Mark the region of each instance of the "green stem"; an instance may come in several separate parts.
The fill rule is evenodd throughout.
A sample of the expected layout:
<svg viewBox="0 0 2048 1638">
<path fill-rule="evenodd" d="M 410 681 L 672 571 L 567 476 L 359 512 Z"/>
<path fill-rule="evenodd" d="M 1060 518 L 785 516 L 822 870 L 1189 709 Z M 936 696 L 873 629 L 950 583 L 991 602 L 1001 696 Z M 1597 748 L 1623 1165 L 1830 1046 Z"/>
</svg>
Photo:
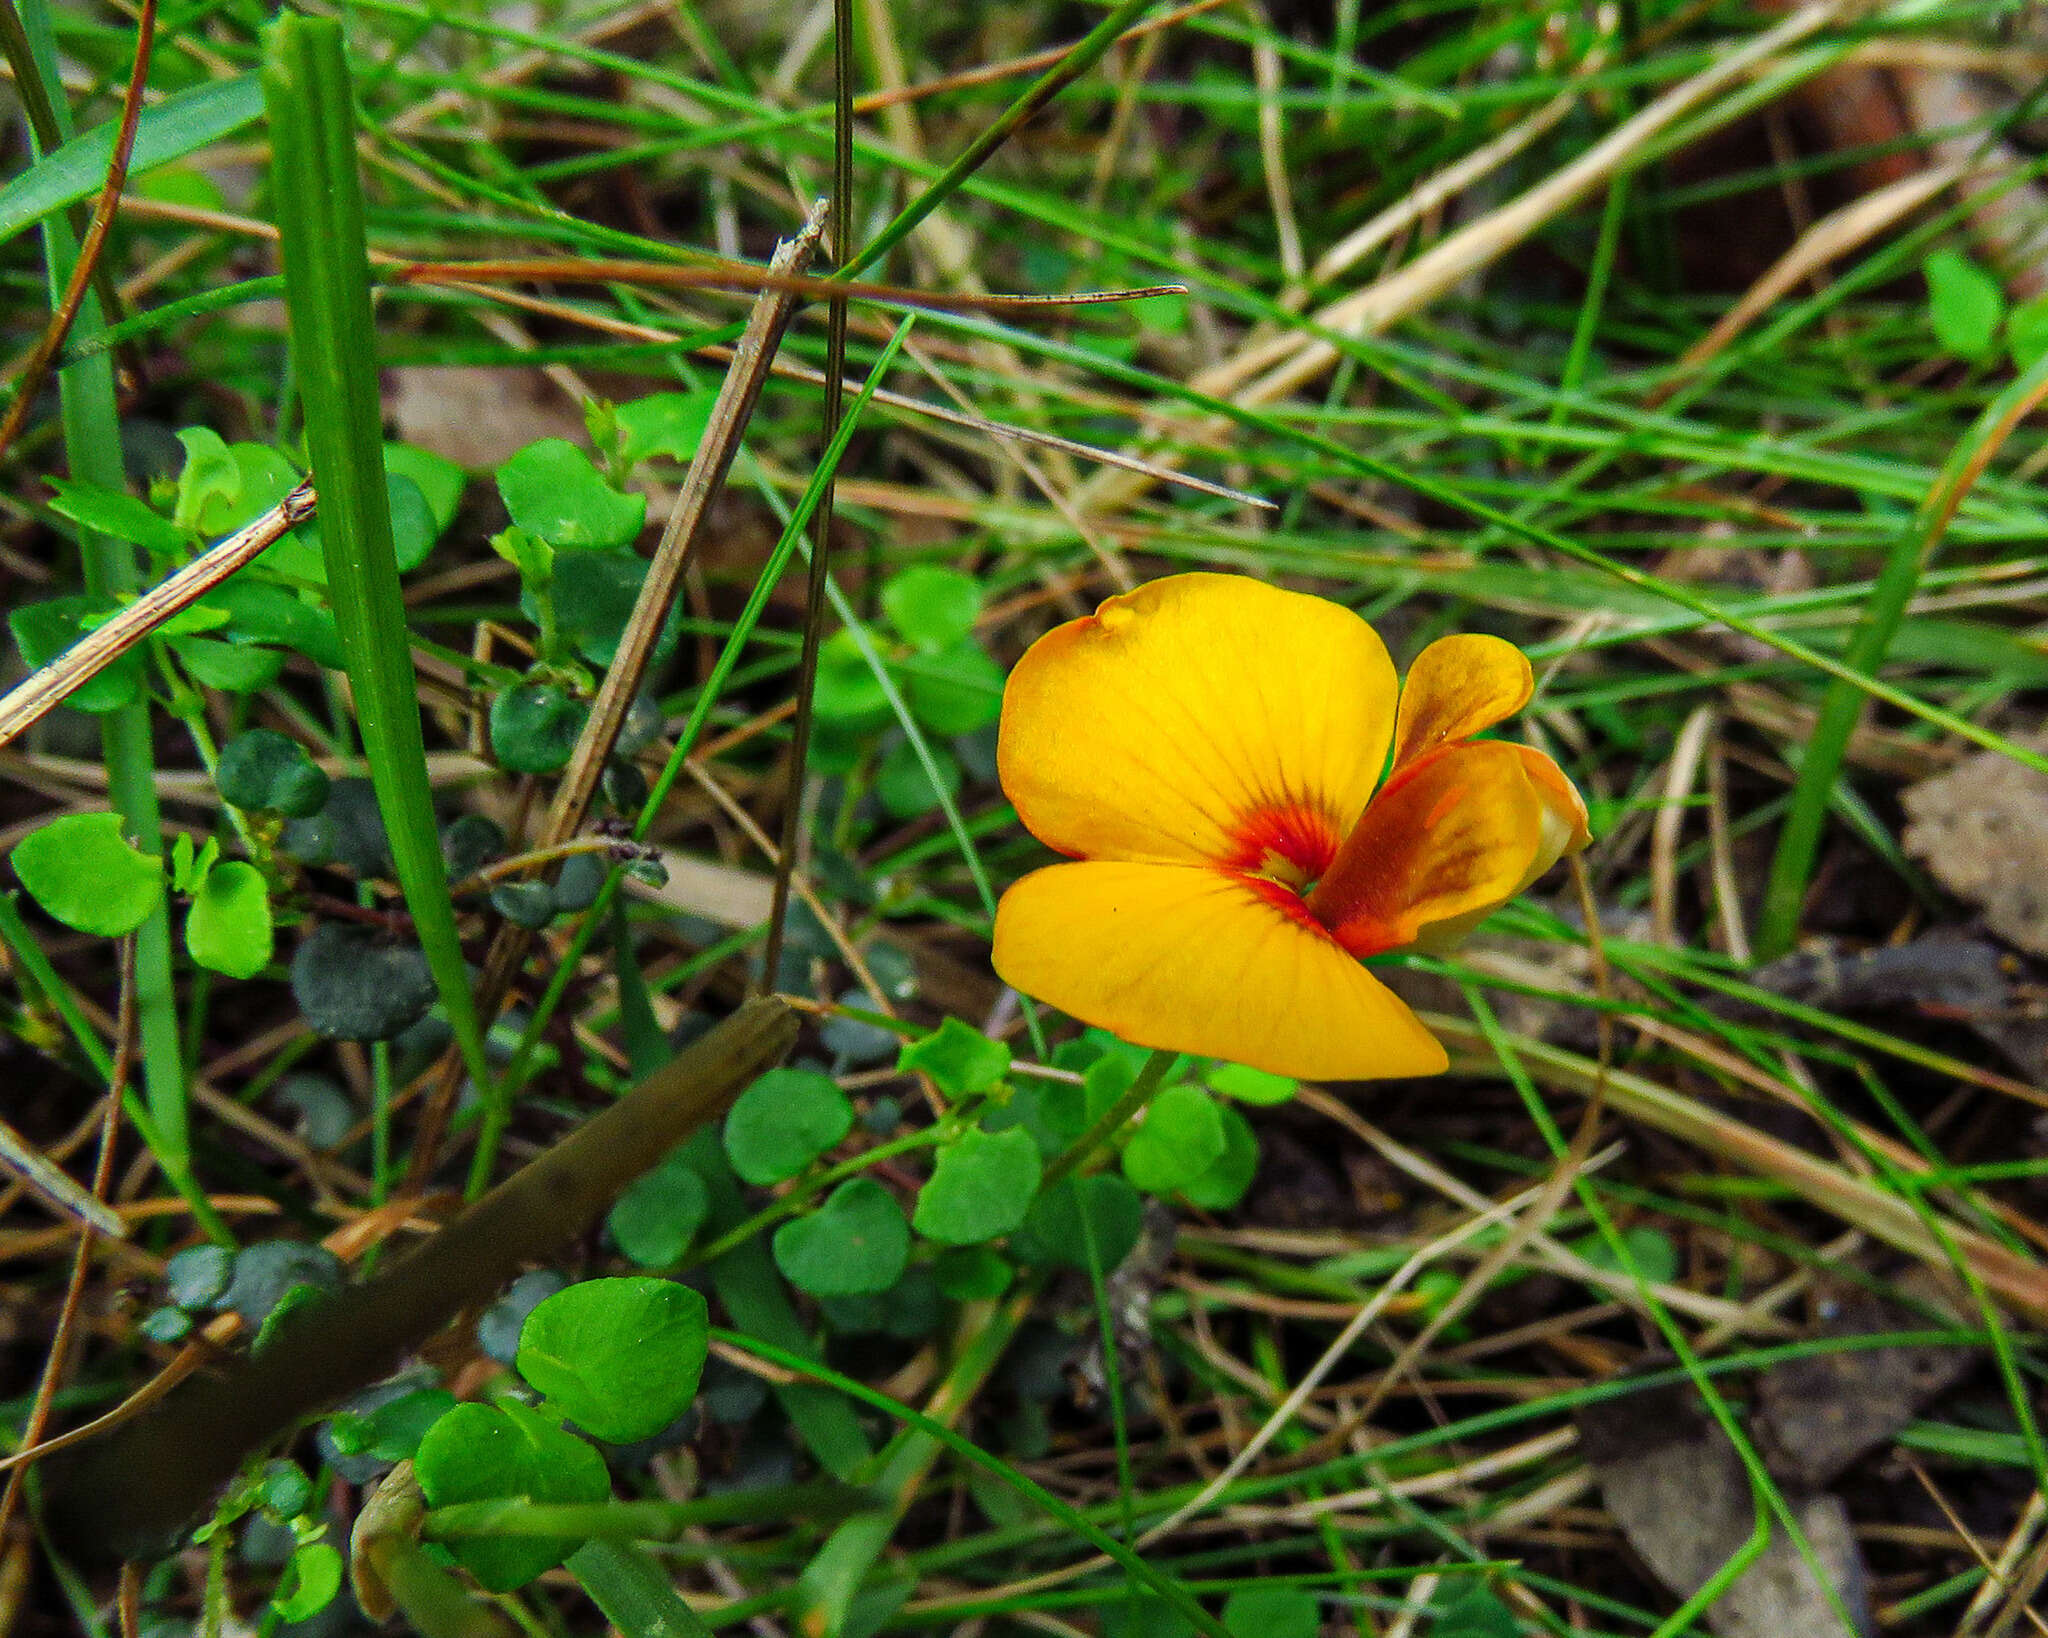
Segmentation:
<svg viewBox="0 0 2048 1638">
<path fill-rule="evenodd" d="M 142 1077 L 152 1133 L 151 1152 L 168 1183 L 184 1199 L 201 1229 L 215 1242 L 232 1247 L 236 1241 L 193 1175 L 190 1156 L 187 1087 L 177 1008 L 168 905 L 160 905 L 136 932 L 134 982 Z M 112 360 L 104 351 L 58 372 L 60 418 L 71 477 L 125 491 Z M 132 840 L 146 853 L 161 856 L 162 839 L 149 704 L 143 699 L 109 713 L 102 719 L 102 743 L 111 803 Z M 68 137 L 68 117 L 60 95 L 49 13 L 43 0 L 30 0 L 20 15 L 20 29 L 6 28 L 3 43 L 20 86 L 35 81 L 48 99 L 61 137 Z M 132 546 L 81 527 L 78 532 L 84 585 L 93 597 L 119 601 L 138 590 L 140 578 Z M 78 248 L 67 223 L 55 215 L 43 223 L 46 273 L 54 302 L 67 284 Z M 106 326 L 99 298 L 88 293 L 73 326 L 80 338 L 96 335 Z"/>
<path fill-rule="evenodd" d="M 1065 1151 L 1053 1161 L 1044 1174 L 1042 1188 L 1047 1191 L 1082 1165 L 1125 1124 L 1143 1110 L 1159 1090 L 1165 1077 L 1181 1056 L 1177 1052 L 1156 1048 L 1139 1071 L 1131 1086 Z"/>
</svg>

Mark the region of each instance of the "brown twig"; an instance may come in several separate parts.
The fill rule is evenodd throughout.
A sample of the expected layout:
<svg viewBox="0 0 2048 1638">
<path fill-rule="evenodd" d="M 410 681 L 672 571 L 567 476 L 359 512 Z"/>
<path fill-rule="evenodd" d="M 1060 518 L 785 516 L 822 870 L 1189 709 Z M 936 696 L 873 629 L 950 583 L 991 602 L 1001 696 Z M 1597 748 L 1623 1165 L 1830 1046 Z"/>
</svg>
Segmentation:
<svg viewBox="0 0 2048 1638">
<path fill-rule="evenodd" d="M 759 297 L 653 558 L 630 618 L 534 845 L 543 848 L 564 844 L 582 824 L 619 731 L 639 689 L 649 659 L 704 524 L 755 407 L 798 297 L 793 292 L 769 287 Z M 460 1059 L 450 1052 L 424 1104 L 407 1178 L 414 1187 L 431 1174 L 462 1077 Z M 493 1018 L 530 944 L 530 933 L 508 923 L 501 928 L 489 948 L 475 992 L 480 1017 Z M 824 225 L 816 209 L 801 231 L 777 251 L 770 271 L 792 272 L 806 264 Z"/>
<path fill-rule="evenodd" d="M 19 1443 L 30 1449 L 40 1442 L 68 1361 L 97 1235 L 91 1222 L 81 1224 L 67 1286 L 31 1409 Z M 111 1184 L 122 1098 L 133 1063 L 135 1023 L 135 951 L 133 935 L 120 940 L 120 988 L 113 1060 L 92 1187 L 94 1200 L 105 1201 Z M 4 1541 L 30 1464 L 24 1462 L 9 1473 L 4 1491 L 0 1493 L 0 1541 Z"/>
<path fill-rule="evenodd" d="M 75 322 L 111 228 L 126 177 L 138 125 L 154 40 L 157 0 L 143 0 L 137 24 L 137 46 L 109 168 L 61 299 L 18 377 L 14 399 L 0 425 L 0 459 L 4 456 L 21 430 L 54 361 Z"/>
<path fill-rule="evenodd" d="M 315 515 L 316 495 L 310 476 L 271 508 L 136 599 L 0 698 L 0 746 L 10 742 L 156 629 L 237 572 L 293 528 Z"/>
</svg>

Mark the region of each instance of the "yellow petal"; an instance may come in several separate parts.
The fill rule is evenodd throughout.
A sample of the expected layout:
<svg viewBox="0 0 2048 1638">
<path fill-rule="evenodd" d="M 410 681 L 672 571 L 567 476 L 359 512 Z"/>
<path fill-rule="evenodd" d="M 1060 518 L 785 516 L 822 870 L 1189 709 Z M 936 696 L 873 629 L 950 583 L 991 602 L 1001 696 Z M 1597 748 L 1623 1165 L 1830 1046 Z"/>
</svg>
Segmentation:
<svg viewBox="0 0 2048 1638">
<path fill-rule="evenodd" d="M 1309 898 L 1309 909 L 1347 949 L 1363 956 L 1414 944 L 1431 924 L 1462 919 L 1498 907 L 1522 887 L 1542 845 L 1546 807 L 1526 769 L 1523 747 L 1497 741 L 1452 745 L 1403 768 L 1374 799 Z"/>
<path fill-rule="evenodd" d="M 1159 580 L 1103 603 L 1095 616 L 1067 623 L 1042 637 L 1020 660 L 1006 686 L 999 742 L 1000 781 L 1028 829 L 1053 848 L 1079 858 L 1222 864 L 1257 869 L 1267 851 L 1297 868 L 1278 873 L 1316 875 L 1364 807 L 1384 760 L 1396 693 L 1392 667 L 1379 638 L 1361 618 L 1336 604 L 1234 575 L 1188 574 Z"/>
<path fill-rule="evenodd" d="M 1003 896 L 996 919 L 993 958 L 997 973 L 1015 988 L 1136 1044 L 1228 1059 L 1277 1074 L 1312 1079 L 1360 1079 L 1435 1074 L 1447 1067 L 1447 1055 L 1404 1004 L 1306 918 L 1293 895 L 1201 866 L 1080 862 L 1053 866 L 1024 877 Z"/>
<path fill-rule="evenodd" d="M 1534 680 L 1530 663 L 1518 648 L 1496 637 L 1461 633 L 1434 641 L 1416 658 L 1402 684 L 1396 729 L 1394 766 L 1396 770 L 1445 745 L 1465 740 L 1522 709 L 1533 694 Z"/>
</svg>

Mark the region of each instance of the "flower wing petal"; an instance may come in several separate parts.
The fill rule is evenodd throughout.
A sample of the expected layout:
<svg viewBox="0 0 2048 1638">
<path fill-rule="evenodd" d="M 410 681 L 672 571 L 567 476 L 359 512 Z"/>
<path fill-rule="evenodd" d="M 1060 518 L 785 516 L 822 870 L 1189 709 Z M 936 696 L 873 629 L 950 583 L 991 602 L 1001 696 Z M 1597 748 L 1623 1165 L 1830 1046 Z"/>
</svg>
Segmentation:
<svg viewBox="0 0 2048 1638">
<path fill-rule="evenodd" d="M 1402 685 L 1396 730 L 1394 767 L 1396 771 L 1434 750 L 1469 738 L 1522 709 L 1534 694 L 1533 669 L 1523 652 L 1501 639 L 1483 634 L 1461 634 L 1444 637 L 1428 645 L 1412 664 Z"/>
<path fill-rule="evenodd" d="M 1103 603 L 1096 615 L 1060 626 L 1035 643 L 1016 666 L 1006 687 L 999 743 L 1000 780 L 1027 828 L 1056 850 L 1084 858 L 1255 865 L 1265 844 L 1320 867 L 1363 810 L 1383 762 L 1392 727 L 1395 687 L 1391 662 L 1371 626 L 1340 605 L 1240 576 L 1188 573 L 1153 582 Z"/>
<path fill-rule="evenodd" d="M 1481 916 L 1520 891 L 1543 844 L 1546 807 L 1527 771 L 1523 747 L 1494 741 L 1450 745 L 1402 769 L 1376 796 L 1309 899 L 1309 907 L 1344 947 L 1363 956 L 1414 944 L 1432 924 Z"/>
<path fill-rule="evenodd" d="M 1284 900 L 1220 871 L 1191 866 L 1092 862 L 1049 866 L 1022 879 L 1003 896 L 996 919 L 993 964 L 1006 983 L 1135 1043 L 1230 1060 L 1278 1074 L 1314 1079 L 1360 1079 L 1435 1074 L 1448 1067 L 1446 1053 L 1404 1003 Z"/>
</svg>

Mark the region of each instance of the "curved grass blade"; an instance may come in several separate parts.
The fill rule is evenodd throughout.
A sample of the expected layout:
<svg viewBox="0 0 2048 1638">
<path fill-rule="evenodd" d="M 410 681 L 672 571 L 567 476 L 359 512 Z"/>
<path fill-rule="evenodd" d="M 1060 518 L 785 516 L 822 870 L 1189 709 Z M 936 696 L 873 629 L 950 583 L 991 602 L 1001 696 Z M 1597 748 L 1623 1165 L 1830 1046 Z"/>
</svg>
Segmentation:
<svg viewBox="0 0 2048 1638">
<path fill-rule="evenodd" d="M 130 159 L 131 176 L 183 157 L 253 122 L 263 110 L 263 92 L 255 73 L 176 94 L 145 110 L 140 117 Z M 113 155 L 118 124 L 115 119 L 69 141 L 0 188 L 0 244 L 57 210 L 88 197 L 99 187 Z"/>
</svg>

